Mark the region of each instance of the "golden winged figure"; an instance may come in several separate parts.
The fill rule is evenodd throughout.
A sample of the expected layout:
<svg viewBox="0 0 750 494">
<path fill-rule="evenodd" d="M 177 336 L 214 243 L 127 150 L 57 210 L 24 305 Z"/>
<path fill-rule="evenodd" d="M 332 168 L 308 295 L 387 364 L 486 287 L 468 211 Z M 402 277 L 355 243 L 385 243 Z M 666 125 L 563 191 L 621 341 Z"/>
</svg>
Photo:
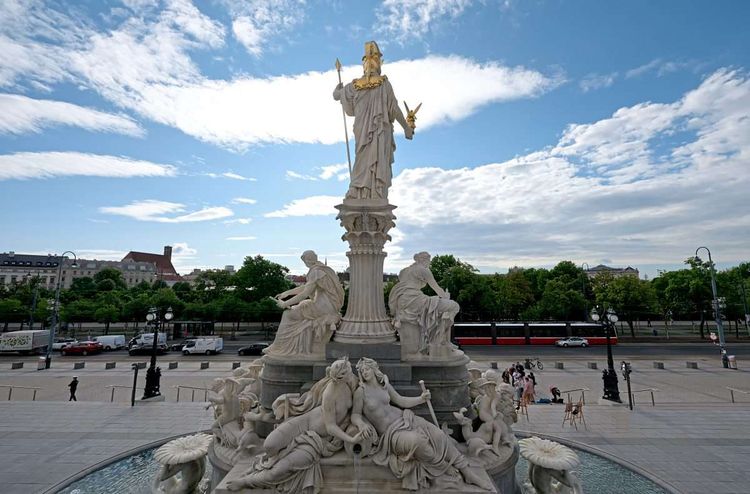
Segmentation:
<svg viewBox="0 0 750 494">
<path fill-rule="evenodd" d="M 422 105 L 420 102 L 414 110 L 410 110 L 407 103 L 404 100 L 404 105 L 407 112 L 406 120 L 409 126 L 413 129 L 417 128 L 415 122 L 416 120 L 416 115 Z"/>
</svg>

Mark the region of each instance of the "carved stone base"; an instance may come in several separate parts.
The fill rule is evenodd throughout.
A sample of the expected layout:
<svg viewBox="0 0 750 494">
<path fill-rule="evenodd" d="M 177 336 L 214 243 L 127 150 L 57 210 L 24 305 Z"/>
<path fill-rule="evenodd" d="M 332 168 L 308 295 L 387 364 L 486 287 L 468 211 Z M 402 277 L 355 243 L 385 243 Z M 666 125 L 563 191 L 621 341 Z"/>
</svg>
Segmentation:
<svg viewBox="0 0 750 494">
<path fill-rule="evenodd" d="M 382 371 L 388 375 L 390 382 L 399 393 L 408 396 L 417 396 L 421 394 L 420 380 L 424 381 L 427 388 L 431 391 L 433 407 L 440 425 L 444 422 L 454 426 L 456 420 L 452 413 L 471 404 L 468 392 L 468 373 L 466 366 L 470 359 L 463 354 L 446 358 L 431 358 L 421 361 L 406 361 L 402 359 L 402 346 L 396 343 L 361 345 L 331 342 L 326 345 L 326 359 L 317 361 L 286 359 L 267 356 L 261 377 L 262 385 L 260 400 L 263 407 L 270 412 L 274 400 L 283 393 L 301 393 L 308 390 L 315 381 L 324 377 L 326 367 L 337 358 L 347 355 L 354 366 L 359 358 L 366 356 L 377 360 Z M 257 424 L 256 430 L 261 437 L 265 437 L 272 429 L 273 424 Z M 426 405 L 414 408 L 415 413 L 432 422 L 432 420 Z"/>
<path fill-rule="evenodd" d="M 401 359 L 404 361 L 437 361 L 441 362 L 450 361 L 462 361 L 465 357 L 464 353 L 449 343 L 443 344 L 430 344 L 427 349 L 427 353 L 420 352 L 420 329 L 418 325 L 407 322 L 402 322 L 401 326 L 398 330 L 401 344 Z"/>
<path fill-rule="evenodd" d="M 499 490 L 488 491 L 460 482 L 454 485 L 434 486 L 428 489 L 421 489 L 417 491 L 406 491 L 401 486 L 401 481 L 395 477 L 387 467 L 382 467 L 374 464 L 370 458 L 363 458 L 356 469 L 352 459 L 343 452 L 339 452 L 331 457 L 322 459 L 320 463 L 322 472 L 323 484 L 320 488 L 320 494 L 353 494 L 357 493 L 366 494 L 380 494 L 396 492 L 411 492 L 436 494 L 461 493 L 471 494 L 480 493 L 499 493 Z M 246 489 L 238 491 L 229 491 L 226 487 L 226 481 L 241 477 L 242 473 L 247 469 L 247 465 L 239 464 L 218 484 L 213 494 L 227 494 L 234 493 L 275 494 L 276 491 L 269 489 Z M 489 474 L 478 468 L 474 468 L 476 474 L 490 480 Z"/>
</svg>

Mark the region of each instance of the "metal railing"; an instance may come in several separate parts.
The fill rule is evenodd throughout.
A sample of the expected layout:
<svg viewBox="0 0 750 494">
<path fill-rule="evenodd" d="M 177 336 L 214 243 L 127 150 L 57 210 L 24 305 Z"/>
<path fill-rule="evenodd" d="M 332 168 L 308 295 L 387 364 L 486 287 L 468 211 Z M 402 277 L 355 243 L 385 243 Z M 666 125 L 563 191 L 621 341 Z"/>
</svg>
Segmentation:
<svg viewBox="0 0 750 494">
<path fill-rule="evenodd" d="M 36 387 L 29 387 L 14 385 L 1 385 L 0 383 L 0 387 L 5 387 L 9 388 L 8 396 L 7 400 L 11 402 L 12 394 L 14 389 L 29 389 L 33 390 L 33 394 L 32 401 L 35 401 L 37 393 L 37 391 L 42 388 Z"/>
<path fill-rule="evenodd" d="M 731 402 L 735 404 L 735 398 L 734 393 L 736 392 L 748 395 L 750 395 L 750 391 L 738 389 L 739 388 L 728 387 L 727 385 L 726 389 L 730 390 Z"/>
<path fill-rule="evenodd" d="M 659 391 L 658 389 L 654 388 L 648 388 L 644 389 L 638 390 L 633 390 L 631 391 L 632 397 L 632 402 L 634 406 L 636 404 L 635 393 L 645 392 L 649 392 L 651 396 L 652 406 L 655 406 L 655 402 L 654 393 Z"/>
<path fill-rule="evenodd" d="M 585 406 L 585 392 L 591 390 L 588 388 L 575 388 L 575 389 L 560 391 L 560 394 L 566 394 L 569 402 L 571 401 L 570 396 L 571 393 L 579 392 L 580 390 L 581 394 L 581 401 Z"/>
<path fill-rule="evenodd" d="M 207 401 L 207 394 L 209 390 L 208 388 L 195 387 L 182 385 L 174 386 L 177 390 L 177 396 L 176 401 L 179 402 L 180 398 L 181 389 L 186 389 L 191 390 L 191 402 L 195 400 L 195 395 L 196 391 L 204 391 L 204 397 L 203 402 Z"/>
<path fill-rule="evenodd" d="M 107 388 L 112 388 L 111 393 L 110 402 L 114 402 L 114 398 L 116 389 L 118 388 L 122 388 L 127 389 L 132 392 L 133 387 L 131 386 L 117 385 L 108 385 Z M 136 390 L 140 389 L 144 389 L 142 388 L 136 388 Z"/>
</svg>

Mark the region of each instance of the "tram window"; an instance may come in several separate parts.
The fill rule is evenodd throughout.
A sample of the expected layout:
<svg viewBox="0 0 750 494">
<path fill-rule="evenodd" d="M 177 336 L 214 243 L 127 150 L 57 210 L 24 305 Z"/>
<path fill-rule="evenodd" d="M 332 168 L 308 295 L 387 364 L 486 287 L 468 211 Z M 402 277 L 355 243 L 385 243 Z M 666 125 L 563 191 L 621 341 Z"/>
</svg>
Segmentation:
<svg viewBox="0 0 750 494">
<path fill-rule="evenodd" d="M 551 325 L 537 326 L 531 325 L 530 328 L 532 337 L 541 337 L 562 338 L 567 336 L 566 329 L 565 325 Z"/>
<path fill-rule="evenodd" d="M 601 336 L 603 332 L 601 326 L 592 324 L 585 325 L 572 325 L 571 330 L 572 336 L 583 337 L 590 337 Z"/>
<path fill-rule="evenodd" d="M 502 326 L 498 325 L 497 328 L 497 337 L 524 337 L 524 329 L 523 325 Z"/>
<path fill-rule="evenodd" d="M 460 325 L 454 325 L 454 337 L 483 337 L 490 336 L 490 329 L 489 325 L 467 325 L 464 324 Z"/>
</svg>

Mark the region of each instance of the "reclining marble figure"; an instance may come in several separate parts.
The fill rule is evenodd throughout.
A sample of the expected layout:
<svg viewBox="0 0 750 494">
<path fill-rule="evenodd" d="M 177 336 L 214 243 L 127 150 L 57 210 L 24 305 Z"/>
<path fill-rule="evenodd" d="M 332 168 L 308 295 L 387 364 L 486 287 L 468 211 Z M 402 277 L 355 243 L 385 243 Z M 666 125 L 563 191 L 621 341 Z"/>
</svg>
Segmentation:
<svg viewBox="0 0 750 494">
<path fill-rule="evenodd" d="M 323 346 L 330 337 L 341 317 L 340 312 L 344 302 L 344 291 L 334 270 L 320 262 L 314 251 L 306 250 L 301 257 L 308 269 L 306 284 L 283 292 L 275 297 L 280 308 L 285 309 L 274 342 L 264 350 L 265 354 L 272 356 L 309 356 L 322 355 L 324 350 Z"/>
<path fill-rule="evenodd" d="M 430 393 L 427 389 L 419 397 L 406 397 L 399 394 L 390 384 L 386 375 L 380 371 L 377 362 L 365 357 L 357 363 L 360 383 L 355 393 L 351 421 L 368 439 L 377 435 L 379 439 L 374 451 L 373 460 L 376 464 L 389 467 L 392 473 L 402 481 L 402 489 L 411 490 L 434 487 L 435 482 L 461 480 L 487 490 L 494 489 L 490 482 L 472 470 L 466 457 L 458 451 L 451 438 L 435 425 L 414 414 L 410 409 L 423 403 L 430 399 Z"/>
<path fill-rule="evenodd" d="M 352 393 L 357 381 L 347 359 L 338 359 L 326 371 L 326 377 L 314 385 L 300 400 L 305 406 L 287 410 L 301 414 L 287 419 L 269 434 L 263 443 L 264 455 L 256 456 L 247 472 L 238 479 L 227 481 L 227 489 L 238 490 L 245 488 L 266 488 L 289 494 L 296 493 L 315 492 L 323 482 L 319 463 L 321 458 L 329 456 L 343 448 L 344 441 L 353 444 L 363 441 L 365 434 L 361 433 L 351 436 L 343 430 L 349 425 L 349 414 L 352 404 Z M 282 395 L 276 400 L 274 407 L 281 406 L 289 400 Z M 273 410 L 278 415 L 287 415 L 282 411 Z"/>
</svg>

